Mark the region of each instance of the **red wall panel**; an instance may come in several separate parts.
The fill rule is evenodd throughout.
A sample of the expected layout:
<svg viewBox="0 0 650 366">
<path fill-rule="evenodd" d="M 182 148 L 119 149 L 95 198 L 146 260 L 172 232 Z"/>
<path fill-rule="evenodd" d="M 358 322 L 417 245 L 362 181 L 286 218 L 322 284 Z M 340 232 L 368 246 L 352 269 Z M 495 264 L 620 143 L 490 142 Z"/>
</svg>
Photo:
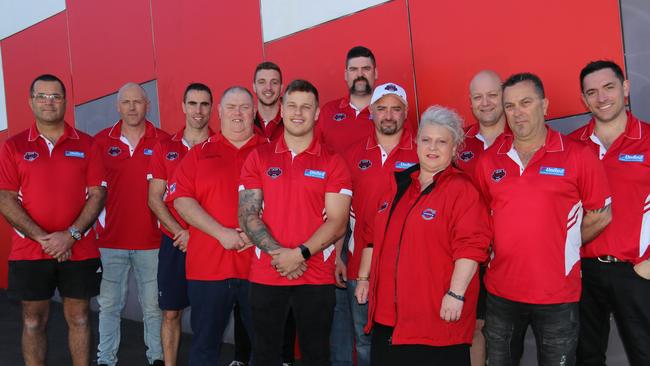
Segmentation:
<svg viewBox="0 0 650 366">
<path fill-rule="evenodd" d="M 154 79 L 153 43 L 149 0 L 122 0 L 102 1 L 66 0 L 69 22 L 71 56 L 76 96 L 75 103 L 77 105 L 113 93 L 126 82 L 132 81 L 140 83 Z"/>
<path fill-rule="evenodd" d="M 434 2 L 426 0 L 410 0 L 409 5 L 413 38 L 413 50 L 418 92 L 421 110 L 432 103 L 453 107 L 460 112 L 470 124 L 474 122 L 469 105 L 468 86 L 471 77 L 481 69 L 490 68 L 500 73 L 503 78 L 517 72 L 529 71 L 539 75 L 544 83 L 549 101 L 549 118 L 557 118 L 586 112 L 580 100 L 579 71 L 590 60 L 606 58 L 624 65 L 619 3 L 613 0 L 599 1 L 597 7 L 592 0 L 565 1 L 561 0 L 548 0 L 535 5 L 517 0 L 503 0 L 498 4 L 481 0 L 469 0 L 461 2 Z"/>
<path fill-rule="evenodd" d="M 216 1 L 200 0 L 152 0 L 152 6 L 156 67 L 161 124 L 167 131 L 175 131 L 185 125 L 181 107 L 183 91 L 190 82 L 202 82 L 211 88 L 215 101 L 211 125 L 217 130 L 219 125 L 216 105 L 224 89 L 233 85 L 241 85 L 252 89 L 252 74 L 256 65 L 262 61 L 262 47 L 260 9 L 258 1 L 241 1 L 235 6 L 231 1 L 221 0 Z"/>
<path fill-rule="evenodd" d="M 69 50 L 67 36 L 66 13 L 62 12 L 31 27 L 2 40 L 1 42 L 9 136 L 13 135 L 27 128 L 33 124 L 33 116 L 28 103 L 29 87 L 33 79 L 41 74 L 48 73 L 58 76 L 66 86 L 68 103 L 66 111 L 66 119 L 70 124 L 74 124 L 73 92 L 70 69 Z"/>
<path fill-rule="evenodd" d="M 347 86 L 344 79 L 345 59 L 348 49 L 361 44 L 371 49 L 376 57 L 379 76 L 376 85 L 388 82 L 394 82 L 404 87 L 407 93 L 410 105 L 409 119 L 414 123 L 416 115 L 412 60 L 407 8 L 404 0 L 398 0 L 352 14 L 265 44 L 266 59 L 277 63 L 283 71 L 285 84 L 295 78 L 303 78 L 313 82 L 319 91 L 321 103 L 347 95 Z"/>
</svg>

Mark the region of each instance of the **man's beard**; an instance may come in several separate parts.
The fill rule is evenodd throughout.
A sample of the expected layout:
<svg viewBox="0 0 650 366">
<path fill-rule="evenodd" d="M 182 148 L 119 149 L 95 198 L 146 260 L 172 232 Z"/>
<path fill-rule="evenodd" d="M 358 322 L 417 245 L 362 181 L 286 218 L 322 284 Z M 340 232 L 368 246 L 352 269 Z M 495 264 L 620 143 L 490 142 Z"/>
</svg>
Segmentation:
<svg viewBox="0 0 650 366">
<path fill-rule="evenodd" d="M 349 90 L 350 94 L 359 95 L 369 95 L 372 93 L 372 89 L 368 80 L 363 76 L 360 76 L 354 80 L 352 85 Z M 355 86 L 356 86 L 357 82 L 362 82 L 360 81 L 365 81 L 365 89 L 362 91 L 357 90 Z"/>
</svg>

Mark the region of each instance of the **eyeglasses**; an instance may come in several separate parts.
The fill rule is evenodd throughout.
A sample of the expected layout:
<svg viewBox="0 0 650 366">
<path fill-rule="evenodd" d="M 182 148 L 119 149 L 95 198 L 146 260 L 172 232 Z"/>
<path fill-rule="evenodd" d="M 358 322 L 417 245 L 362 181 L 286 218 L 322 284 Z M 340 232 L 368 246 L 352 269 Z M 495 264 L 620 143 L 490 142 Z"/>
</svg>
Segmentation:
<svg viewBox="0 0 650 366">
<path fill-rule="evenodd" d="M 60 103 L 64 100 L 64 96 L 59 94 L 51 94 L 40 93 L 32 95 L 32 97 L 36 102 L 41 103 L 45 103 L 49 101 L 51 101 L 55 103 Z"/>
</svg>

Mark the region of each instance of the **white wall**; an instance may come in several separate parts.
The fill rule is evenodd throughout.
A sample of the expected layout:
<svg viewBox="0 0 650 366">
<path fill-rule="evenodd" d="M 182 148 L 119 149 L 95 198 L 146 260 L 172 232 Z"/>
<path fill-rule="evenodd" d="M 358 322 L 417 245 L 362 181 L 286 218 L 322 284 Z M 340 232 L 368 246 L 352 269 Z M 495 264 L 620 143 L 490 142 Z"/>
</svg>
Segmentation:
<svg viewBox="0 0 650 366">
<path fill-rule="evenodd" d="M 26 28 L 54 15 L 66 9 L 65 0 L 0 0 L 0 39 L 3 39 Z"/>
</svg>

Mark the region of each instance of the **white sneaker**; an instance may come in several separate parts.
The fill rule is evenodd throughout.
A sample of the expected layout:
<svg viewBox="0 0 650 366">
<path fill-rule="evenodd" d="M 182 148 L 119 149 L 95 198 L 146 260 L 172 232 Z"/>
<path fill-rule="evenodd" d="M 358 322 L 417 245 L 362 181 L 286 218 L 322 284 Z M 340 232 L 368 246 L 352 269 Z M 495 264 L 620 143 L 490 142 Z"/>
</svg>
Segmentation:
<svg viewBox="0 0 650 366">
<path fill-rule="evenodd" d="M 245 366 L 247 365 L 243 362 L 241 362 L 239 361 L 235 360 L 231 362 L 228 366 Z"/>
</svg>

